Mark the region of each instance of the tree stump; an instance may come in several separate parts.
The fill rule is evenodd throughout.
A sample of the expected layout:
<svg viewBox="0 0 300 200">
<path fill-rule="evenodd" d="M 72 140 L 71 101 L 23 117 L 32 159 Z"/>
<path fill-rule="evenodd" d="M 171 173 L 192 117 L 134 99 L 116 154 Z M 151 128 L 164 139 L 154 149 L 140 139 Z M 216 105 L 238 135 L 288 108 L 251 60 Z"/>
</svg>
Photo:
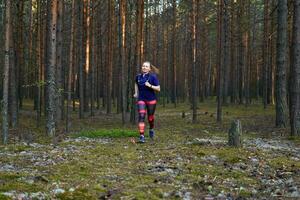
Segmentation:
<svg viewBox="0 0 300 200">
<path fill-rule="evenodd" d="M 231 125 L 231 128 L 229 129 L 228 136 L 228 142 L 229 146 L 237 147 L 241 147 L 242 145 L 242 129 L 241 122 L 238 120 L 234 120 Z"/>
</svg>

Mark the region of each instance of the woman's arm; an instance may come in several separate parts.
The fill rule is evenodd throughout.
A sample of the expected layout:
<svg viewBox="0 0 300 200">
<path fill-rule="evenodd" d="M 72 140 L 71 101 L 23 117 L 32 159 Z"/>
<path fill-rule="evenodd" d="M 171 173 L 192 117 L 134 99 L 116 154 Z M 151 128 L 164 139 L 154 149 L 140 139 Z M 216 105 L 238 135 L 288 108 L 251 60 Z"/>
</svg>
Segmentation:
<svg viewBox="0 0 300 200">
<path fill-rule="evenodd" d="M 135 89 L 134 87 L 135 91 L 134 94 L 134 98 L 138 98 L 138 86 L 135 82 Z"/>
<path fill-rule="evenodd" d="M 157 86 L 151 85 L 151 87 L 149 87 L 158 92 L 160 92 L 160 85 Z"/>
<path fill-rule="evenodd" d="M 158 92 L 160 92 L 160 85 L 156 86 L 152 85 L 148 82 L 146 82 L 145 85 L 150 88 Z"/>
</svg>

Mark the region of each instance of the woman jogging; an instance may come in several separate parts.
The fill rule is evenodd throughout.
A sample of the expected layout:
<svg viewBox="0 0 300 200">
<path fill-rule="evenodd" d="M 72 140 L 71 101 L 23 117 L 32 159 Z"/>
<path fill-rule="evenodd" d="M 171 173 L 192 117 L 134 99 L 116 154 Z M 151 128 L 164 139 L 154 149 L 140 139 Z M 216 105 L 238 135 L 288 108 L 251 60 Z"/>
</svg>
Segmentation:
<svg viewBox="0 0 300 200">
<path fill-rule="evenodd" d="M 157 68 L 152 65 L 148 61 L 143 63 L 141 70 L 141 74 L 137 75 L 135 81 L 135 92 L 134 97 L 137 98 L 138 116 L 139 114 L 138 121 L 138 126 L 140 135 L 139 142 L 143 143 L 145 142 L 145 138 L 144 134 L 145 130 L 145 119 L 146 111 L 147 111 L 149 126 L 149 136 L 152 140 L 154 137 L 154 115 L 157 101 L 155 93 L 155 91 L 159 92 L 160 91 L 160 87 L 157 75 L 159 72 Z"/>
</svg>

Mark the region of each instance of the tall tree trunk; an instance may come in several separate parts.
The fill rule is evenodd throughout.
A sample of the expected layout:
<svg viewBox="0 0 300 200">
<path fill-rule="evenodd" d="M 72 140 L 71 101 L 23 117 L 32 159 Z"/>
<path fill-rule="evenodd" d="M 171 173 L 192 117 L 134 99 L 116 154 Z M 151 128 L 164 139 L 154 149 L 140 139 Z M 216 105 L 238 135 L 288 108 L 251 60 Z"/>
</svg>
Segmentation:
<svg viewBox="0 0 300 200">
<path fill-rule="evenodd" d="M 37 124 L 37 128 L 40 124 L 41 117 L 42 111 L 42 99 L 43 73 L 43 58 L 44 50 L 43 29 L 43 25 L 42 21 L 43 17 L 42 4 L 42 0 L 37 0 L 37 16 L 38 14 L 37 21 L 37 27 L 38 31 L 37 36 L 37 45 L 36 49 L 37 55 L 38 75 L 37 86 L 36 84 L 37 102 L 36 118 Z"/>
<path fill-rule="evenodd" d="M 230 56 L 231 62 L 231 67 L 230 72 L 231 70 L 230 77 L 230 90 L 231 100 L 230 98 L 231 103 L 236 103 L 237 99 L 237 75 L 236 77 L 237 71 L 237 58 L 236 53 L 237 49 L 236 44 L 236 21 L 237 17 L 236 6 L 235 0 L 231 0 L 231 21 L 230 25 L 231 33 L 230 32 L 231 40 L 231 54 L 230 52 L 231 58 Z"/>
<path fill-rule="evenodd" d="M 173 21 L 172 39 L 172 66 L 172 73 L 173 71 L 172 77 L 173 81 L 172 96 L 172 102 L 173 102 L 175 107 L 176 107 L 177 101 L 177 87 L 176 68 L 176 42 L 177 44 L 176 39 L 176 0 L 173 0 L 172 2 L 173 12 L 173 16 L 172 23 Z"/>
<path fill-rule="evenodd" d="M 162 34 L 163 46 L 162 57 L 163 67 L 163 87 L 163 107 L 165 107 L 166 102 L 166 98 L 168 98 L 167 89 L 167 74 L 168 56 L 165 54 L 167 54 L 168 44 L 168 30 L 167 28 L 163 28 Z M 168 26 L 165 19 L 162 19 L 162 27 Z M 166 10 L 166 2 L 167 1 L 163 0 L 163 10 Z"/>
<path fill-rule="evenodd" d="M 263 44 L 263 70 L 262 75 L 263 79 L 262 83 L 263 99 L 263 104 L 264 108 L 266 108 L 268 103 L 267 101 L 268 99 L 268 78 L 269 60 L 268 62 L 269 54 L 269 0 L 264 0 L 264 30 L 263 35 L 264 33 Z"/>
<path fill-rule="evenodd" d="M 286 127 L 287 123 L 287 101 L 286 96 L 287 98 L 286 89 L 286 70 L 287 64 L 286 60 L 287 56 L 286 52 L 287 50 L 287 19 L 288 15 L 287 0 L 282 0 L 278 1 L 278 13 L 277 18 L 278 22 L 277 29 L 277 54 L 276 59 L 277 57 L 276 64 L 276 91 L 275 95 L 276 101 L 276 126 L 279 127 Z"/>
<path fill-rule="evenodd" d="M 245 50 L 244 46 L 243 37 L 243 28 L 242 30 L 244 15 L 244 0 L 239 0 L 238 13 L 238 26 L 237 30 L 238 30 L 237 36 L 238 40 L 238 55 L 237 53 L 238 59 L 238 78 L 239 84 L 238 82 L 239 94 L 239 103 L 242 104 L 244 103 L 245 97 L 245 54 L 244 50 Z"/>
<path fill-rule="evenodd" d="M 3 78 L 3 93 L 2 114 L 2 125 L 3 143 L 7 145 L 8 139 L 8 108 L 9 88 L 9 76 L 10 58 L 13 52 L 11 39 L 12 29 L 11 10 L 12 4 L 11 0 L 6 0 L 5 24 L 5 50 Z"/>
<path fill-rule="evenodd" d="M 46 115 L 47 113 L 46 120 L 46 127 L 48 136 L 54 136 L 56 131 L 56 126 L 55 128 L 56 120 L 55 122 L 56 115 L 55 117 L 56 111 L 56 86 L 55 71 L 57 63 L 56 64 L 56 59 L 57 53 L 56 55 L 57 31 L 57 15 L 58 1 L 56 0 L 51 0 L 51 17 L 49 31 L 50 31 L 49 36 L 48 49 L 49 57 L 48 55 L 47 70 L 47 78 L 46 85 L 47 99 L 48 97 L 46 108 L 47 110 Z"/>
<path fill-rule="evenodd" d="M 70 126 L 71 115 L 70 110 L 72 93 L 72 80 L 74 65 L 73 60 L 74 62 L 74 56 L 75 50 L 74 46 L 75 42 L 74 40 L 75 30 L 75 8 L 75 1 L 77 0 L 72 0 L 72 14 L 71 18 L 72 22 L 71 25 L 71 31 L 70 50 L 69 62 L 68 81 L 67 101 L 66 114 L 66 132 L 69 132 Z"/>
<path fill-rule="evenodd" d="M 290 72 L 291 76 L 290 81 L 291 79 L 290 86 L 290 115 L 291 135 L 294 136 L 300 136 L 300 0 L 294 0 L 293 4 L 294 6 L 293 27 L 292 45 L 291 60 L 291 67 Z"/>
<path fill-rule="evenodd" d="M 135 57 L 135 68 L 136 75 L 139 71 L 142 63 L 144 50 L 143 51 L 144 43 L 143 37 L 144 17 L 143 19 L 144 13 L 144 1 L 142 0 L 137 0 L 137 6 L 136 25 L 136 38 Z M 135 123 L 136 117 L 136 113 L 135 102 L 133 99 L 132 103 L 131 116 L 131 122 L 134 123 Z M 135 88 L 133 87 L 132 87 L 133 89 Z M 133 83 L 134 85 L 134 80 Z"/>
<path fill-rule="evenodd" d="M 196 39 L 197 33 L 196 25 L 197 13 L 197 5 L 199 2 L 199 0 L 193 0 L 192 3 L 192 109 L 193 115 L 192 119 L 193 123 L 196 123 L 197 121 L 197 104 L 196 87 L 197 83 L 196 70 L 196 57 L 197 53 L 196 44 L 197 37 Z"/>
<path fill-rule="evenodd" d="M 78 56 L 77 54 L 78 60 L 78 70 L 79 96 L 79 117 L 80 119 L 84 117 L 84 100 L 85 102 L 84 93 L 84 52 L 83 44 L 84 20 L 84 10 L 83 8 L 84 6 L 82 1 L 78 0 L 77 2 L 78 6 L 78 23 L 79 25 L 77 29 L 77 38 Z"/>
<path fill-rule="evenodd" d="M 224 18 L 224 0 L 218 0 L 218 29 L 217 27 L 218 32 L 218 36 L 217 41 L 218 41 L 217 45 L 218 53 L 217 51 L 218 65 L 218 76 L 217 80 L 218 84 L 217 91 L 217 102 L 218 100 L 217 107 L 217 122 L 221 122 L 222 120 L 222 111 L 223 91 L 223 86 L 224 58 L 225 60 L 224 52 L 225 48 L 224 50 L 225 44 L 224 46 L 225 41 Z"/>
<path fill-rule="evenodd" d="M 57 82 L 56 80 L 57 85 L 57 89 L 56 116 L 57 120 L 63 120 L 64 116 L 64 89 L 64 70 L 62 61 L 63 51 L 63 22 L 64 4 L 64 0 L 60 0 L 59 2 L 58 0 L 57 20 L 57 67 L 56 74 Z"/>
<path fill-rule="evenodd" d="M 229 66 L 230 58 L 230 45 L 229 36 L 230 32 L 229 27 L 230 29 L 229 18 L 229 0 L 222 0 L 224 5 L 223 12 L 223 17 L 222 32 L 224 32 L 223 35 L 224 50 L 223 55 L 224 55 L 223 60 L 223 67 L 222 71 L 223 71 L 223 83 L 222 99 L 223 103 L 227 104 L 228 102 L 228 92 L 229 82 L 229 78 L 230 64 Z"/>
<path fill-rule="evenodd" d="M 15 18 L 12 17 L 12 24 L 16 24 L 17 28 L 15 33 L 14 34 L 14 29 L 10 29 L 13 31 L 10 35 L 10 41 L 12 42 L 11 47 L 13 51 L 12 55 L 10 56 L 9 87 L 9 104 L 8 102 L 10 119 L 9 121 L 12 128 L 16 128 L 17 127 L 18 119 L 18 101 L 17 97 L 18 93 L 18 89 L 22 88 L 20 87 L 18 79 L 19 75 L 19 70 L 24 67 L 20 64 L 24 64 L 24 46 L 23 41 L 24 43 L 23 36 L 23 3 L 18 1 L 17 5 L 17 9 L 13 9 L 13 6 L 12 9 L 17 13 L 12 15 L 13 16 L 18 16 Z M 14 13 L 13 10 L 12 13 Z"/>
<path fill-rule="evenodd" d="M 18 83 L 17 78 L 17 74 L 18 76 L 17 70 L 21 68 L 20 64 L 18 68 L 17 69 L 16 62 L 14 62 L 18 59 L 16 59 L 14 40 L 13 33 L 11 33 L 10 38 L 11 36 L 10 40 L 13 44 L 12 45 L 12 54 L 10 57 L 10 63 L 9 68 L 10 66 L 9 77 L 9 102 L 10 126 L 11 124 L 12 128 L 16 128 L 18 123 L 18 112 L 17 93 Z M 23 46 L 18 44 L 19 48 L 21 46 Z M 21 39 L 19 42 L 23 42 Z M 22 51 L 24 50 L 20 50 L 20 52 Z M 22 53 L 21 53 L 22 55 L 24 54 Z"/>
<path fill-rule="evenodd" d="M 247 0 L 246 3 L 246 18 L 245 16 L 246 22 L 246 29 L 244 34 L 244 38 L 245 56 L 245 102 L 246 108 L 250 103 L 250 91 L 251 67 L 251 52 L 250 33 L 250 0 Z"/>
<path fill-rule="evenodd" d="M 90 90 L 91 94 L 90 101 L 90 115 L 93 116 L 94 116 L 95 102 L 95 76 L 97 63 L 96 58 L 97 54 L 95 30 L 96 26 L 95 28 L 96 23 L 95 18 L 96 13 L 94 8 L 95 2 L 96 1 L 91 0 L 90 5 L 90 31 L 90 43 L 91 45 L 89 57 L 90 57 Z"/>
<path fill-rule="evenodd" d="M 121 88 L 122 106 L 122 123 L 125 124 L 126 103 L 126 79 L 125 75 L 126 57 L 126 42 L 125 38 L 126 34 L 126 0 L 120 0 L 120 11 L 121 25 L 120 29 L 121 35 L 121 47 L 120 54 L 121 66 L 120 64 L 121 70 L 121 83 L 122 90 Z"/>
<path fill-rule="evenodd" d="M 83 3 L 83 12 L 84 10 L 83 25 L 84 29 L 83 34 L 83 41 L 84 47 L 83 45 L 84 51 L 84 69 L 83 73 L 84 79 L 83 77 L 84 83 L 83 81 L 84 93 L 84 112 L 88 112 L 89 110 L 89 102 L 91 93 L 90 88 L 90 81 L 89 77 L 90 71 L 90 53 L 91 41 L 90 30 L 91 26 L 90 19 L 90 4 L 91 0 L 84 0 Z"/>
<path fill-rule="evenodd" d="M 108 20 L 109 18 L 108 37 L 108 43 L 107 60 L 108 64 L 107 65 L 107 82 L 106 80 L 107 88 L 107 99 L 106 104 L 107 102 L 107 108 L 106 112 L 107 114 L 111 113 L 112 107 L 112 82 L 113 76 L 112 78 L 113 72 L 113 37 L 114 31 L 113 33 L 114 21 L 114 3 L 110 0 L 108 0 L 108 9 L 109 15 Z"/>
<path fill-rule="evenodd" d="M 276 17 L 273 17 L 274 13 L 273 10 L 270 14 L 270 23 L 271 23 L 269 40 L 269 50 L 270 54 L 269 59 L 269 69 L 268 91 L 268 104 L 270 104 L 274 105 L 275 103 L 274 95 L 275 91 L 275 69 L 276 61 L 275 57 L 276 51 L 276 41 L 273 32 L 275 32 L 276 28 Z M 274 8 L 276 8 L 277 2 L 276 0 L 272 0 L 271 3 L 271 9 Z"/>
<path fill-rule="evenodd" d="M 18 92 L 19 107 L 22 108 L 23 104 L 23 90 L 22 86 L 23 86 L 25 82 L 24 81 L 25 76 L 24 75 L 24 67 L 23 67 L 25 62 L 24 57 L 24 18 L 24 2 L 22 1 L 18 1 L 20 2 L 17 2 L 17 15 L 18 25 L 16 42 L 17 40 L 17 47 L 16 51 L 17 55 L 17 60 L 15 68 L 15 80 L 11 81 L 16 81 L 16 85 Z"/>
</svg>

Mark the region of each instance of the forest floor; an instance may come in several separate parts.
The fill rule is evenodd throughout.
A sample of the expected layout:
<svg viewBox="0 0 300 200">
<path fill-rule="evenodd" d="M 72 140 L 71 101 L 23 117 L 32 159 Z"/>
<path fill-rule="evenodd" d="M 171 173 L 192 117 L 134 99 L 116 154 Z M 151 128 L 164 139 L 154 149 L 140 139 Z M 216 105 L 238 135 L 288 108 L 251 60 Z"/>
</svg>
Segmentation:
<svg viewBox="0 0 300 200">
<path fill-rule="evenodd" d="M 300 199 L 300 139 L 288 137 L 289 130 L 274 128 L 274 107 L 269 107 L 264 110 L 260 104 L 247 106 L 241 105 L 224 106 L 224 116 L 222 125 L 216 123 L 215 106 L 213 102 L 199 104 L 197 124 L 191 124 L 191 112 L 188 105 L 179 104 L 175 109 L 173 105 L 166 106 L 158 105 L 156 116 L 156 134 L 154 142 L 150 142 L 147 136 L 145 144 L 136 143 L 138 134 L 135 126 L 131 125 L 122 126 L 120 115 L 115 114 L 107 115 L 99 113 L 95 116 L 80 120 L 76 119 L 75 112 L 72 123 L 72 133 L 68 135 L 61 134 L 52 141 L 44 135 L 43 125 L 39 128 L 35 127 L 34 115 L 27 111 L 21 112 L 20 127 L 18 131 L 11 130 L 10 144 L 0 147 L 0 199 L 153 199 Z M 243 128 L 243 148 L 229 148 L 227 142 L 228 130 L 233 119 L 241 120 Z M 181 118 L 183 110 L 187 117 Z"/>
</svg>

